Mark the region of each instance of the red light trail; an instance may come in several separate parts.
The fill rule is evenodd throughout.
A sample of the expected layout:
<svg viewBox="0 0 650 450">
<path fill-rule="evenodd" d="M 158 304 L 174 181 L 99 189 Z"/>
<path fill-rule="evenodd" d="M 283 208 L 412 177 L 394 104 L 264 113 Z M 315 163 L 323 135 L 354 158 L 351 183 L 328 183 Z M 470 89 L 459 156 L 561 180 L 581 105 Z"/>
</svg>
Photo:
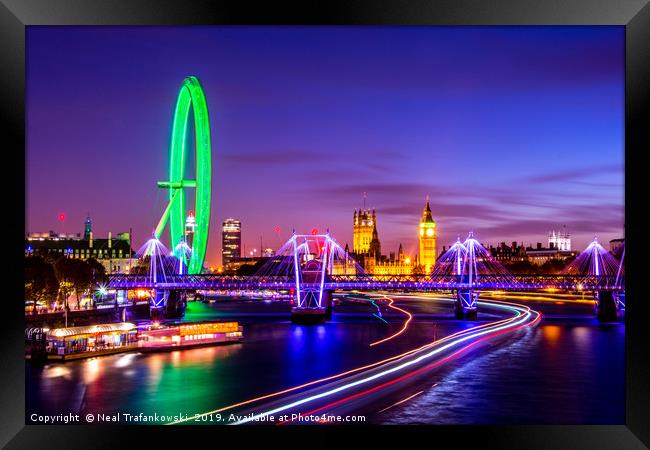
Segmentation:
<svg viewBox="0 0 650 450">
<path fill-rule="evenodd" d="M 321 383 L 339 378 L 357 372 L 375 367 L 405 357 L 432 347 L 455 339 L 464 340 L 473 337 L 467 335 L 476 334 L 484 334 L 490 331 L 480 331 L 489 328 L 496 328 L 503 331 L 493 333 L 473 343 L 473 345 L 481 341 L 490 337 L 537 323 L 542 315 L 526 306 L 512 303 L 492 300 L 493 301 L 483 303 L 487 306 L 492 305 L 504 305 L 516 314 L 512 317 L 488 323 L 460 331 L 417 348 L 370 364 L 327 377 L 316 380 L 297 386 L 217 409 L 196 415 L 199 417 L 221 412 L 238 407 L 247 405 Z M 506 328 L 509 323 L 520 320 L 523 311 L 529 317 L 533 314 L 537 314 L 535 320 L 513 328 Z M 168 423 L 175 424 L 185 422 L 191 419 L 183 419 L 176 421 Z M 455 355 L 472 346 L 467 346 L 453 354 Z M 454 345 L 454 341 L 446 345 L 449 346 Z M 411 297 L 418 298 L 416 295 Z"/>
<path fill-rule="evenodd" d="M 516 327 L 502 330 L 486 336 L 484 336 L 449 355 L 424 367 L 420 368 L 387 382 L 328 404 L 300 415 L 308 416 L 349 401 L 353 399 L 361 397 L 409 378 L 413 376 L 438 366 L 460 355 L 469 349 L 490 338 L 536 324 L 542 318 L 540 313 L 532 322 L 522 324 Z M 292 422 L 292 419 L 278 423 L 277 425 L 281 425 L 287 423 Z"/>
</svg>

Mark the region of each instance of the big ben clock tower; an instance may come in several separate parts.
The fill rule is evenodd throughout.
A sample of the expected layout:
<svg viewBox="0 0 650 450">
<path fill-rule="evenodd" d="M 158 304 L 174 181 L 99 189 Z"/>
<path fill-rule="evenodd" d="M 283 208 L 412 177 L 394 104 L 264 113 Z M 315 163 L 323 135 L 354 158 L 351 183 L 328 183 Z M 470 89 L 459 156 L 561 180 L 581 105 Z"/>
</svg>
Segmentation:
<svg viewBox="0 0 650 450">
<path fill-rule="evenodd" d="M 428 196 L 427 196 L 422 218 L 419 225 L 419 248 L 420 252 L 419 257 L 419 263 L 424 269 L 426 274 L 429 274 L 432 270 L 436 260 L 436 224 L 432 217 Z"/>
</svg>

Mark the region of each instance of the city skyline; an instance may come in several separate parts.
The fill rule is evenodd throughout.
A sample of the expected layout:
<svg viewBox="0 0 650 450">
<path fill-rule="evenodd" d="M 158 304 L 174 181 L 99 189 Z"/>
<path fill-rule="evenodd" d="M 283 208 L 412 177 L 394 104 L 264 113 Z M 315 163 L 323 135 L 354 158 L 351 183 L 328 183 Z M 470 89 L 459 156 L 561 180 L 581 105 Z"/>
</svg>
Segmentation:
<svg viewBox="0 0 650 450">
<path fill-rule="evenodd" d="M 259 247 L 260 234 L 266 246 L 277 248 L 295 230 L 329 229 L 340 244 L 352 243 L 352 211 L 362 206 L 365 191 L 368 206 L 377 210 L 378 231 L 384 253 L 396 252 L 400 241 L 406 254 L 417 254 L 417 227 L 426 194 L 439 230 L 438 249 L 473 230 L 482 242 L 544 242 L 548 232 L 566 225 L 579 251 L 597 234 L 602 243 L 623 236 L 623 30 L 616 27 L 467 27 L 460 29 L 415 27 L 355 28 L 214 27 L 188 30 L 132 27 L 118 30 L 68 27 L 55 30 L 35 26 L 27 31 L 27 231 L 82 232 L 86 212 L 90 212 L 97 237 L 133 229 L 136 249 L 150 234 L 164 209 L 166 194 L 158 189 L 155 182 L 166 178 L 169 132 L 175 95 L 184 75 L 197 74 L 205 88 L 212 125 L 213 155 L 213 203 L 207 265 L 219 265 L 221 256 L 220 224 L 229 216 L 242 220 L 242 244 L 251 249 Z M 80 78 L 93 79 L 92 88 L 79 83 Z"/>
</svg>

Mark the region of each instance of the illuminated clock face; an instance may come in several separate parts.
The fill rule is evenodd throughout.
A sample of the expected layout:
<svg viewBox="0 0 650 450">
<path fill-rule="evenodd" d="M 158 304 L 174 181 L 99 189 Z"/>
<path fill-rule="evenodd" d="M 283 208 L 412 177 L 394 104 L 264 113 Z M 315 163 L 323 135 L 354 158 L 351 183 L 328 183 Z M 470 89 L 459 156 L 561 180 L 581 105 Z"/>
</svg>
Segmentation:
<svg viewBox="0 0 650 450">
<path fill-rule="evenodd" d="M 424 229 L 420 229 L 420 236 L 424 236 Z"/>
<path fill-rule="evenodd" d="M 431 228 L 428 228 L 426 231 L 427 236 L 431 237 L 432 235 L 433 237 L 434 232 L 435 231 Z"/>
</svg>

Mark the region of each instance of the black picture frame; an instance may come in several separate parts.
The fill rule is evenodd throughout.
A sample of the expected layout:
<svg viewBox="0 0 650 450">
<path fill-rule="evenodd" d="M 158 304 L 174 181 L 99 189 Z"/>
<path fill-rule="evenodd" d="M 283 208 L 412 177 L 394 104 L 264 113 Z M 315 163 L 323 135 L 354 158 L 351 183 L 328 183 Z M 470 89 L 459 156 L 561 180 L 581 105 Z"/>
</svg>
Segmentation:
<svg viewBox="0 0 650 450">
<path fill-rule="evenodd" d="M 205 25 L 246 24 L 437 25 L 623 25 L 626 31 L 625 142 L 625 231 L 627 244 L 626 278 L 628 297 L 626 316 L 626 425 L 588 426 L 482 426 L 388 427 L 289 427 L 285 429 L 220 427 L 104 426 L 81 425 L 71 426 L 25 425 L 24 371 L 25 363 L 23 354 L 24 308 L 19 300 L 23 293 L 21 264 L 11 263 L 3 272 L 5 291 L 0 359 L 1 391 L 0 444 L 9 448 L 105 448 L 125 447 L 138 443 L 150 447 L 161 441 L 169 445 L 179 437 L 186 445 L 223 445 L 227 439 L 236 445 L 258 434 L 264 434 L 265 445 L 280 446 L 340 445 L 340 432 L 352 431 L 368 442 L 385 440 L 388 434 L 406 444 L 422 443 L 503 448 L 618 448 L 648 448 L 650 441 L 650 366 L 647 319 L 649 299 L 642 298 L 643 234 L 641 229 L 647 203 L 642 194 L 644 183 L 644 152 L 650 151 L 647 130 L 650 126 L 650 0 L 566 0 L 562 1 L 508 0 L 388 1 L 384 0 L 311 2 L 284 4 L 273 2 L 161 0 L 0 0 L 1 97 L 0 116 L 6 130 L 2 141 L 5 155 L 25 155 L 25 27 L 31 25 Z M 20 211 L 26 203 L 14 193 L 15 186 L 25 186 L 25 157 L 17 159 L 6 172 L 9 189 L 5 199 L 6 212 Z M 8 261 L 23 261 L 24 222 L 18 214 L 5 214 L 12 243 L 5 252 Z M 15 210 L 8 206 L 13 200 L 17 203 Z"/>
</svg>

